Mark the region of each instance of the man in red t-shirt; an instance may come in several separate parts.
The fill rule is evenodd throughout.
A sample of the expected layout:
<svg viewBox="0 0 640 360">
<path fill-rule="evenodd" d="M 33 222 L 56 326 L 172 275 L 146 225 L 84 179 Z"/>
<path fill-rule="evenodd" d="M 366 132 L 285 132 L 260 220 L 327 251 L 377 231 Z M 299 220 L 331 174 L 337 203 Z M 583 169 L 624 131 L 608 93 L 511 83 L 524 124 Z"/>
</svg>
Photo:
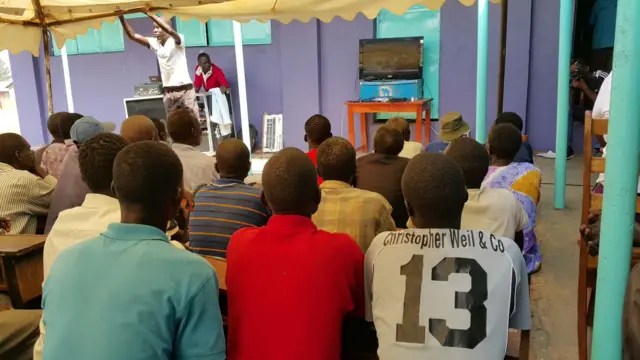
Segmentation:
<svg viewBox="0 0 640 360">
<path fill-rule="evenodd" d="M 310 117 L 305 123 L 305 133 L 304 140 L 308 143 L 309 151 L 305 154 L 310 158 L 317 170 L 317 162 L 316 158 L 317 154 L 317 148 L 327 139 L 333 136 L 331 132 L 331 123 L 324 115 L 317 114 Z M 317 178 L 318 184 L 322 184 L 323 179 L 318 174 Z"/>
<path fill-rule="evenodd" d="M 232 237 L 227 250 L 228 265 L 226 275 L 229 309 L 228 359 L 234 360 L 272 359 L 285 360 L 339 360 L 341 355 L 341 342 L 343 322 L 346 316 L 363 318 L 363 253 L 349 235 L 318 230 L 310 219 L 318 208 L 321 194 L 316 179 L 316 172 L 310 160 L 298 149 L 286 148 L 273 156 L 264 167 L 262 199 L 274 214 L 265 227 L 240 229 Z"/>
<path fill-rule="evenodd" d="M 197 92 L 200 88 L 204 88 L 205 91 L 215 88 L 220 88 L 221 92 L 226 92 L 229 87 L 229 84 L 222 70 L 211 62 L 210 56 L 206 53 L 203 52 L 198 55 L 198 64 L 195 69 L 195 76 L 194 87 Z"/>
</svg>

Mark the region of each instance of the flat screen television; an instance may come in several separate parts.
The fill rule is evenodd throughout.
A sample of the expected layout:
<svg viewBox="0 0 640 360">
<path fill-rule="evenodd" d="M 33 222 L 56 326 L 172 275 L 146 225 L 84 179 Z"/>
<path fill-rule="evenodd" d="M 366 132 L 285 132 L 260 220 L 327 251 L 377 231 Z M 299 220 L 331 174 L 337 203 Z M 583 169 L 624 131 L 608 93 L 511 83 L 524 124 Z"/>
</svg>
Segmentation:
<svg viewBox="0 0 640 360">
<path fill-rule="evenodd" d="M 423 55 L 423 37 L 405 37 L 403 38 L 369 39 L 360 40 L 359 47 L 359 78 L 366 81 L 400 79 L 422 79 Z"/>
</svg>

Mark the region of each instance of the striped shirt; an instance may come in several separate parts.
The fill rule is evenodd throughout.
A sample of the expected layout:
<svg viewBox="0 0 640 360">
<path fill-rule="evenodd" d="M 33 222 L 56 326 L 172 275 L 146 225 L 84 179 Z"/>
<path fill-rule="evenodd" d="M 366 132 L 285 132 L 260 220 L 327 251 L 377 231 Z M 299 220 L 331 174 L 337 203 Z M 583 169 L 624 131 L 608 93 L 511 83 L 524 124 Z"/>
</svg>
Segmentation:
<svg viewBox="0 0 640 360">
<path fill-rule="evenodd" d="M 37 226 L 37 216 L 46 216 L 48 211 L 52 195 L 55 189 L 57 181 L 53 176 L 47 176 L 43 179 L 27 171 L 22 170 L 18 170 L 9 165 L 4 163 L 0 163 L 0 217 L 9 218 L 12 224 L 10 234 L 35 234 Z"/>
<path fill-rule="evenodd" d="M 397 230 L 392 215 L 392 207 L 383 196 L 375 192 L 354 188 L 345 182 L 330 180 L 325 180 L 320 187 L 322 194 L 318 209 L 312 217 L 313 222 L 319 229 L 331 232 L 341 232 L 350 235 L 365 253 L 373 240 L 379 233 Z"/>
<path fill-rule="evenodd" d="M 226 252 L 229 240 L 237 230 L 248 227 L 258 228 L 266 224 L 270 216 L 270 212 L 262 203 L 260 197 L 261 189 L 248 185 L 238 180 L 226 179 L 218 179 L 215 183 L 200 188 L 195 195 L 195 210 L 191 213 L 189 221 L 189 230 L 190 248 L 196 253 L 226 258 Z"/>
</svg>

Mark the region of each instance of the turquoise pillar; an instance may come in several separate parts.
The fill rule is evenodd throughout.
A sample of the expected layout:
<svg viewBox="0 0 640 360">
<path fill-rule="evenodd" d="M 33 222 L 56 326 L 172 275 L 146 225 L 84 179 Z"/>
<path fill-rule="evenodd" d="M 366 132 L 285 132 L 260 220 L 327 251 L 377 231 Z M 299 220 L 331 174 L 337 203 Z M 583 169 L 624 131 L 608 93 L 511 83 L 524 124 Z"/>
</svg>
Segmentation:
<svg viewBox="0 0 640 360">
<path fill-rule="evenodd" d="M 487 86 L 488 52 L 488 31 L 489 13 L 488 0 L 478 0 L 478 19 L 477 42 L 477 73 L 476 96 L 476 116 L 475 137 L 478 142 L 485 143 L 487 138 L 486 129 Z"/>
<path fill-rule="evenodd" d="M 569 121 L 568 117 L 569 107 L 569 82 L 572 40 L 573 24 L 573 0 L 560 0 L 559 48 L 558 65 L 557 102 L 556 125 L 556 148 L 555 171 L 554 200 L 554 207 L 557 209 L 565 209 L 565 204 L 567 141 Z"/>
<path fill-rule="evenodd" d="M 592 359 L 621 360 L 622 340 L 621 326 L 624 296 L 628 279 L 632 245 L 638 175 L 640 135 L 640 96 L 640 35 L 640 0 L 619 0 L 617 11 L 610 116 L 605 175 L 605 194 L 603 208 L 602 226 L 597 283 L 592 353 Z"/>
</svg>

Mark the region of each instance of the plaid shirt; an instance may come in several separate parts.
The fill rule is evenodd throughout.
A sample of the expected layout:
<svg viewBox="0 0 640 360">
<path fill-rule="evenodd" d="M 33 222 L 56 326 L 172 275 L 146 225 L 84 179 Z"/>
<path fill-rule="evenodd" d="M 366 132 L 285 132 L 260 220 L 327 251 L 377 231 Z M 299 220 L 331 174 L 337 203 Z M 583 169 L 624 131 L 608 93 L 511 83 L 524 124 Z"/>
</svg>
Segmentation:
<svg viewBox="0 0 640 360">
<path fill-rule="evenodd" d="M 322 192 L 321 201 L 317 212 L 311 218 L 318 228 L 326 231 L 346 233 L 352 237 L 365 253 L 376 235 L 383 232 L 396 230 L 395 224 L 391 215 L 392 207 L 382 195 L 372 192 L 352 187 L 348 184 L 340 181 L 326 180 L 319 186 Z"/>
<path fill-rule="evenodd" d="M 48 146 L 44 152 L 42 156 L 41 167 L 50 175 L 58 179 L 60 175 L 61 167 L 66 154 L 71 149 L 76 147 L 72 140 L 65 140 L 64 144 L 58 143 L 54 143 Z"/>
<path fill-rule="evenodd" d="M 56 186 L 57 181 L 54 177 L 48 176 L 43 179 L 27 171 L 17 170 L 11 166 L 4 163 L 0 163 L 0 217 L 10 218 L 11 222 L 11 229 L 10 234 L 35 234 L 37 226 L 37 216 L 43 216 L 47 215 L 52 195 Z"/>
</svg>

